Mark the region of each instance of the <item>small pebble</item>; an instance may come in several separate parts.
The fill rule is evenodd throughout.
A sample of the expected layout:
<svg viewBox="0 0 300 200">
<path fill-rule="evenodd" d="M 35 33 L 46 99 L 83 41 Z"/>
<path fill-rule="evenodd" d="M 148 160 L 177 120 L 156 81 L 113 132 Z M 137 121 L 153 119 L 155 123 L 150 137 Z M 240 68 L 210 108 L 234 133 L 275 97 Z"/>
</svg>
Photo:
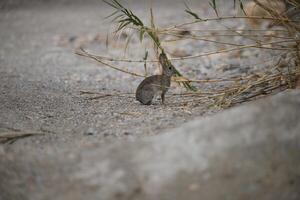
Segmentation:
<svg viewBox="0 0 300 200">
<path fill-rule="evenodd" d="M 84 131 L 84 135 L 95 135 L 96 134 L 96 130 L 92 128 L 89 128 L 85 133 Z"/>
</svg>

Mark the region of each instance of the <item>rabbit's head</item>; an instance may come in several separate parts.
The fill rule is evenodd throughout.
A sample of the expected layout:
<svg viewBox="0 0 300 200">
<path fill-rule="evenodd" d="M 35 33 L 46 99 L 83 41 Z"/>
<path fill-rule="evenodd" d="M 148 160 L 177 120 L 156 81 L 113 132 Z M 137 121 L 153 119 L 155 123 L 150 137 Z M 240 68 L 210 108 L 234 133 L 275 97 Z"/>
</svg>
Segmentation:
<svg viewBox="0 0 300 200">
<path fill-rule="evenodd" d="M 167 76 L 171 76 L 176 74 L 176 70 L 175 68 L 168 59 L 165 53 L 163 53 L 165 52 L 161 53 L 159 57 L 159 61 L 163 69 L 163 70 L 162 74 Z"/>
</svg>

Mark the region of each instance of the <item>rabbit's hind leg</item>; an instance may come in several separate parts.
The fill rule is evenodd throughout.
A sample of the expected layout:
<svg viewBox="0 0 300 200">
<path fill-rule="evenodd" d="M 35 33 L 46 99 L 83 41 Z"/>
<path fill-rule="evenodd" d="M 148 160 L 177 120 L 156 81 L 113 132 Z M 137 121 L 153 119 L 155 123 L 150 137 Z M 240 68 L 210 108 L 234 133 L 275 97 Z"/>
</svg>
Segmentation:
<svg viewBox="0 0 300 200">
<path fill-rule="evenodd" d="M 145 105 L 149 105 L 151 104 L 154 97 L 154 95 L 153 91 L 149 90 L 143 90 L 137 99 L 139 101 L 143 104 Z"/>
</svg>

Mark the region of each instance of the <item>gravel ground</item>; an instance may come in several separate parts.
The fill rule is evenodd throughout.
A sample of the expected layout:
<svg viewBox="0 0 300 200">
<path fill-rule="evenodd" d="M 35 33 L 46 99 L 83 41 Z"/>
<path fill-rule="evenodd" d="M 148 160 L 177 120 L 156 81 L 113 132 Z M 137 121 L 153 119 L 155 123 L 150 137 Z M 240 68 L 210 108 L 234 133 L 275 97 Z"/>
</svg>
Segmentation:
<svg viewBox="0 0 300 200">
<path fill-rule="evenodd" d="M 208 107 L 208 104 L 194 97 L 184 97 L 173 94 L 185 91 L 174 83 L 166 98 L 167 106 L 162 106 L 158 102 L 150 106 L 145 106 L 136 101 L 133 94 L 137 86 L 142 79 L 109 69 L 85 58 L 79 57 L 73 53 L 76 48 L 83 46 L 91 52 L 116 58 L 122 58 L 128 32 L 117 38 L 113 38 L 111 32 L 115 29 L 108 20 L 102 19 L 112 12 L 111 8 L 97 1 L 84 2 L 76 1 L 72 3 L 68 1 L 55 2 L 31 1 L 19 1 L 19 4 L 8 3 L 2 6 L 0 14 L 0 41 L 1 45 L 0 54 L 0 132 L 19 130 L 23 131 L 43 133 L 45 135 L 23 138 L 5 146 L 5 148 L 58 148 L 62 145 L 84 145 L 91 142 L 110 142 L 116 139 L 132 140 L 139 137 L 144 137 L 161 133 L 170 128 L 176 127 L 198 116 L 205 116 L 218 112 L 220 108 Z M 186 75 L 193 79 L 212 78 L 251 74 L 260 69 L 261 65 L 251 67 L 253 63 L 259 63 L 270 58 L 260 50 L 251 49 L 229 54 L 222 54 L 190 60 L 173 62 L 175 66 Z M 155 20 L 159 26 L 168 26 L 186 21 L 190 18 L 183 12 L 184 6 L 180 1 L 153 1 Z M 192 55 L 224 48 L 228 46 L 202 41 L 187 41 L 168 42 L 164 44 L 168 53 L 174 56 L 183 55 Z M 147 39 L 142 45 L 138 40 L 138 36 L 134 35 L 124 56 L 130 59 L 141 59 L 144 54 L 146 47 L 153 54 Z M 230 21 L 222 23 L 209 22 L 189 27 L 202 30 L 213 29 L 224 29 L 226 25 L 235 28 L 244 28 L 244 21 Z M 128 1 L 130 6 L 144 21 L 148 19 L 149 2 Z M 199 12 L 203 16 L 210 16 L 214 14 L 204 2 L 192 3 L 194 10 Z M 143 73 L 143 64 L 113 63 L 136 72 Z M 233 14 L 228 4 L 223 4 L 221 14 Z M 81 94 L 82 90 L 101 94 L 102 98 L 90 99 L 100 94 Z M 236 37 L 227 40 L 242 43 L 249 42 Z M 148 64 L 151 73 L 155 72 L 156 66 Z M 209 85 L 196 85 L 201 89 L 210 89 Z M 164 36 L 162 40 L 167 41 L 172 36 Z M 110 42 L 106 47 L 107 36 Z M 225 40 L 217 37 L 213 39 Z"/>
</svg>

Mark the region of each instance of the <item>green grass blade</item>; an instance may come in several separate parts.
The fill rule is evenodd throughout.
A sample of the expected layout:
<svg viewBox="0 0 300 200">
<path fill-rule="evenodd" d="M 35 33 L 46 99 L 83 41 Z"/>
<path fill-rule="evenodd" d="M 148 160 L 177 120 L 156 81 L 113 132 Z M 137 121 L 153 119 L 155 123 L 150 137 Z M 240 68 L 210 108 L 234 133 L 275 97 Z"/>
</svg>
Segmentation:
<svg viewBox="0 0 300 200">
<path fill-rule="evenodd" d="M 119 8 L 113 4 L 105 0 L 103 0 L 103 2 L 114 8 L 118 10 Z"/>
<path fill-rule="evenodd" d="M 185 10 L 185 12 L 189 14 L 195 18 L 196 19 L 201 20 L 201 18 L 195 13 L 189 10 Z"/>
</svg>

